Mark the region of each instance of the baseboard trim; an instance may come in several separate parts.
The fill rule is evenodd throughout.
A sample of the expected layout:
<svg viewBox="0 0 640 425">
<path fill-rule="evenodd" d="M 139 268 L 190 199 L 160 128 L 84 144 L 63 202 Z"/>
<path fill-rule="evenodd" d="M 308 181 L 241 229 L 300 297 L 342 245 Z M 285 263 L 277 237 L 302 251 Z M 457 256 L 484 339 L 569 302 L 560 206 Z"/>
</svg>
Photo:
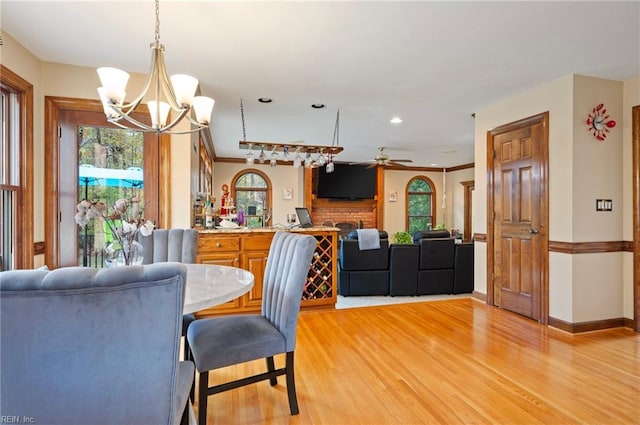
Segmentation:
<svg viewBox="0 0 640 425">
<path fill-rule="evenodd" d="M 625 325 L 624 326 L 633 330 L 637 327 L 636 326 L 634 319 L 624 318 Z"/>
<path fill-rule="evenodd" d="M 622 318 L 618 318 L 594 321 L 575 323 L 567 322 L 557 318 L 549 317 L 548 325 L 570 333 L 578 333 L 622 327 L 632 327 L 633 320 Z"/>
<path fill-rule="evenodd" d="M 487 299 L 487 297 L 485 293 L 481 293 L 477 291 L 473 291 L 472 296 L 471 294 L 472 298 L 473 298 L 486 303 Z"/>
</svg>

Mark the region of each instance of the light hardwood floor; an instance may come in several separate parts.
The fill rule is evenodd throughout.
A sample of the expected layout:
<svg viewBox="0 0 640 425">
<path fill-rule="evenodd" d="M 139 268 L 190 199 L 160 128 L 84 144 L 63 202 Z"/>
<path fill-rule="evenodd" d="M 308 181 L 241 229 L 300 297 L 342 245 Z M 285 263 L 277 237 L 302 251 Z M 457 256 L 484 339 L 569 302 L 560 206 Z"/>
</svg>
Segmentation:
<svg viewBox="0 0 640 425">
<path fill-rule="evenodd" d="M 471 299 L 452 300 L 338 310 L 302 312 L 300 316 L 296 354 L 296 378 L 300 415 L 290 417 L 284 380 L 281 376 L 277 386 L 270 387 L 268 381 L 209 397 L 208 424 L 530 424 L 640 424 L 640 335 L 624 328 L 573 335 L 540 325 L 535 322 Z M 211 380 L 232 378 L 241 373 L 251 373 L 264 370 L 264 361 L 219 370 L 211 374 Z"/>
</svg>

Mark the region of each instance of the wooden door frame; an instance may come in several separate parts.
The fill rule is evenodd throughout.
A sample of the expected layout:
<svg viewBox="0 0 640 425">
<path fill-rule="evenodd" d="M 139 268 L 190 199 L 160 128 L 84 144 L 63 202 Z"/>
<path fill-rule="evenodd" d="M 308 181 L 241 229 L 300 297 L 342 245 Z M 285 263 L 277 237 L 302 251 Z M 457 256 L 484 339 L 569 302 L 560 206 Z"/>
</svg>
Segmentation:
<svg viewBox="0 0 640 425">
<path fill-rule="evenodd" d="M 45 263 L 51 268 L 58 268 L 60 255 L 58 218 L 59 205 L 59 180 L 58 171 L 60 166 L 59 143 L 58 144 L 60 111 L 65 110 L 71 110 L 87 112 L 104 112 L 101 102 L 96 100 L 45 96 L 45 138 L 44 149 L 45 155 L 44 170 L 45 180 L 44 184 L 45 198 Z M 157 173 L 159 180 L 157 209 L 158 207 L 158 218 L 157 227 L 162 228 L 169 225 L 170 198 L 166 195 L 170 192 L 169 183 L 169 168 L 168 159 L 170 155 L 170 136 L 162 134 L 159 138 L 159 144 L 158 149 L 159 161 Z M 105 126 L 109 125 L 105 118 Z"/>
<path fill-rule="evenodd" d="M 494 284 L 493 273 L 495 260 L 494 255 L 495 249 L 493 212 L 495 203 L 494 198 L 494 176 L 493 172 L 494 164 L 494 139 L 497 135 L 524 127 L 528 127 L 534 124 L 542 123 L 543 133 L 542 147 L 540 147 L 541 157 L 540 167 L 541 197 L 540 225 L 539 230 L 541 259 L 540 304 L 540 324 L 548 325 L 549 318 L 549 237 L 548 233 L 549 225 L 549 179 L 548 174 L 549 152 L 549 111 L 506 124 L 487 131 L 487 165 L 486 169 L 487 185 L 487 296 L 486 303 L 494 306 Z"/>
<path fill-rule="evenodd" d="M 464 201 L 463 205 L 464 211 L 464 242 L 469 242 L 473 239 L 472 230 L 472 193 L 475 188 L 475 180 L 465 181 L 459 183 L 464 187 Z"/>
<path fill-rule="evenodd" d="M 633 285 L 634 309 L 634 330 L 640 333 L 640 105 L 632 107 L 632 149 L 633 153 L 632 157 L 633 201 Z"/>
</svg>

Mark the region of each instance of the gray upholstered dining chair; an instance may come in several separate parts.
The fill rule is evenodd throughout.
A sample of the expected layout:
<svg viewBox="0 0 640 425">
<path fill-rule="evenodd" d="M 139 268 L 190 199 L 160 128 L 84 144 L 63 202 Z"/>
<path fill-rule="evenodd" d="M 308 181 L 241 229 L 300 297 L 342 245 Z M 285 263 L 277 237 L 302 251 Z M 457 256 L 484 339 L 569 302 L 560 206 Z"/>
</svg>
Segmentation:
<svg viewBox="0 0 640 425">
<path fill-rule="evenodd" d="M 198 401 L 198 425 L 206 425 L 208 396 L 242 386 L 269 379 L 272 386 L 277 384 L 277 376 L 285 375 L 290 409 L 292 415 L 299 413 L 295 389 L 294 370 L 294 352 L 296 341 L 296 328 L 303 289 L 316 245 L 316 240 L 313 236 L 280 231 L 275 234 L 270 247 L 263 282 L 262 314 L 235 315 L 196 320 L 189 328 L 187 335 L 199 376 Z M 262 358 L 266 359 L 267 372 L 209 387 L 209 371 L 223 367 L 255 360 Z M 274 355 L 286 353 L 285 366 L 275 370 Z"/>
<path fill-rule="evenodd" d="M 194 229 L 190 229 L 172 228 L 173 229 L 156 229 L 150 236 L 140 236 L 139 240 L 143 247 L 143 264 L 148 264 L 171 261 L 191 264 L 196 263 L 197 255 L 198 231 Z M 196 318 L 194 314 L 191 313 L 183 315 L 183 327 L 182 336 L 186 336 L 186 331 L 188 327 Z M 183 359 L 190 359 L 190 349 L 188 343 L 185 337 L 184 342 Z"/>
<path fill-rule="evenodd" d="M 38 424 L 177 424 L 187 417 L 191 408 L 188 398 L 194 375 L 194 363 L 178 361 L 186 271 L 185 266 L 175 263 L 98 269 L 81 267 L 61 268 L 53 271 L 37 270 L 19 270 L 0 272 L 1 352 L 0 414 L 4 418 L 27 418 Z"/>
<path fill-rule="evenodd" d="M 160 262 L 171 262 L 196 263 L 197 253 L 198 232 L 194 229 L 184 229 L 175 228 L 171 229 L 155 229 L 150 236 L 140 236 L 139 240 L 143 247 L 143 253 L 144 255 L 143 264 L 150 264 Z"/>
</svg>

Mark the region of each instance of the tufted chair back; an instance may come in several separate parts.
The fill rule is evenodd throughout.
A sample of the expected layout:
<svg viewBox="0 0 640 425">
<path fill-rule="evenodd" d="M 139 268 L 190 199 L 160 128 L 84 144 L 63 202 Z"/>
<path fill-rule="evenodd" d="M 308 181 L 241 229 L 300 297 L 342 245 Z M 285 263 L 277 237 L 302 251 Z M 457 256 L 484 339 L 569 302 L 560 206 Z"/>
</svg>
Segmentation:
<svg viewBox="0 0 640 425">
<path fill-rule="evenodd" d="M 198 235 L 197 229 L 183 229 L 175 228 L 173 229 L 160 229 L 154 230 L 150 236 L 140 237 L 140 242 L 143 246 L 144 257 L 143 264 L 150 264 L 158 262 L 165 262 L 169 261 L 173 262 L 192 263 L 196 263 Z"/>
<path fill-rule="evenodd" d="M 283 232 L 276 232 L 271 244 L 263 281 L 262 315 L 270 321 L 285 337 L 286 351 L 291 351 L 295 348 L 296 328 L 303 289 L 309 269 L 310 260 L 315 249 L 317 242 L 314 236 Z"/>
<path fill-rule="evenodd" d="M 185 267 L 175 262 L 145 266 L 132 266 L 104 269 L 77 267 L 61 268 L 53 271 L 23 270 L 0 272 L 1 354 L 0 414 L 4 417 L 28 416 L 37 423 L 82 424 L 179 424 L 186 405 L 194 368 L 192 362 L 178 362 L 179 343 L 186 274 Z"/>
</svg>

